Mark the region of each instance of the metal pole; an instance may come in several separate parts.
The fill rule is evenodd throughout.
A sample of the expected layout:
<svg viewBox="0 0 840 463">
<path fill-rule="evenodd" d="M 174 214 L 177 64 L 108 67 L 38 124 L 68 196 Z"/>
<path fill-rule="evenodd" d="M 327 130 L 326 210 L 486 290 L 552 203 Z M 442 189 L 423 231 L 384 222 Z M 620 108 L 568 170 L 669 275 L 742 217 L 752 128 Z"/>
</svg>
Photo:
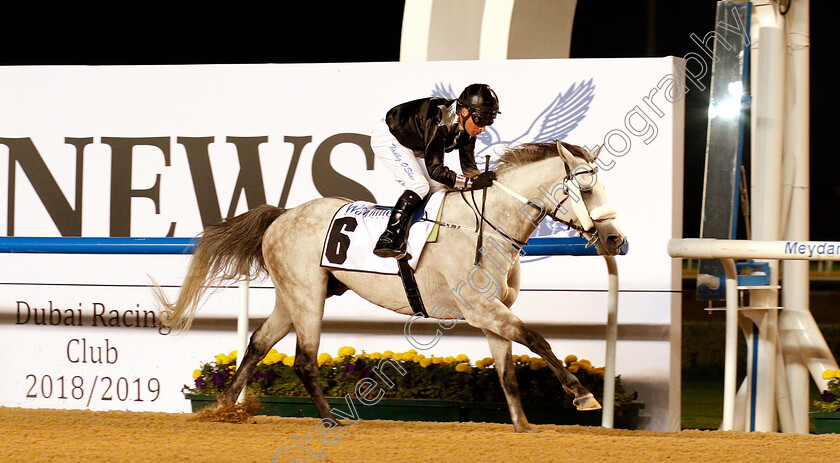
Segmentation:
<svg viewBox="0 0 840 463">
<path fill-rule="evenodd" d="M 786 165 L 790 165 L 793 172 L 786 176 L 785 190 L 790 196 L 789 211 L 783 236 L 789 240 L 809 240 L 809 149 L 809 81 L 810 77 L 809 60 L 809 0 L 794 0 L 786 16 L 789 69 L 787 85 L 788 119 L 784 125 Z M 800 333 L 796 322 L 790 319 L 810 315 L 809 286 L 809 263 L 804 261 L 783 261 L 783 283 L 782 304 L 784 308 L 780 314 L 780 340 L 790 397 L 794 427 L 793 432 L 805 434 L 809 432 L 810 378 L 807 363 L 811 350 L 799 344 Z"/>
<path fill-rule="evenodd" d="M 617 267 L 614 256 L 604 256 L 607 266 L 609 275 L 608 298 L 608 306 L 606 330 L 606 349 L 603 404 L 602 417 L 602 426 L 611 429 L 614 425 L 615 374 L 616 350 L 618 325 L 617 322 L 618 300 L 618 278 Z"/>
<path fill-rule="evenodd" d="M 721 430 L 728 431 L 734 430 L 735 418 L 735 399 L 737 390 L 737 376 L 738 306 L 737 271 L 733 258 L 722 259 L 726 276 L 726 317 L 725 340 L 725 361 L 723 419 Z"/>
<path fill-rule="evenodd" d="M 249 320 L 249 281 L 247 278 L 239 282 L 239 300 L 240 300 L 237 324 L 238 346 L 236 365 L 238 370 L 244 357 L 248 344 Z M 244 401 L 247 387 L 247 382 L 236 400 L 240 403 Z"/>
</svg>

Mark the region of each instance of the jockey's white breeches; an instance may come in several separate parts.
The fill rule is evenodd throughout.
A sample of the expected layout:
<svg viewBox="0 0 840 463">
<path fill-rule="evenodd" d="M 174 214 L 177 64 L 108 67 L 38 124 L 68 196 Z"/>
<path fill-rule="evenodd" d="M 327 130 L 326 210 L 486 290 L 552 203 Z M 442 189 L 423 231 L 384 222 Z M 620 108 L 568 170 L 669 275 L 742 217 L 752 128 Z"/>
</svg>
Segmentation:
<svg viewBox="0 0 840 463">
<path fill-rule="evenodd" d="M 370 143 L 377 161 L 383 165 L 393 175 L 395 179 L 404 189 L 413 191 L 424 199 L 430 190 L 430 180 L 426 169 L 419 158 L 417 158 L 412 150 L 400 144 L 390 131 L 383 118 L 373 130 Z"/>
</svg>

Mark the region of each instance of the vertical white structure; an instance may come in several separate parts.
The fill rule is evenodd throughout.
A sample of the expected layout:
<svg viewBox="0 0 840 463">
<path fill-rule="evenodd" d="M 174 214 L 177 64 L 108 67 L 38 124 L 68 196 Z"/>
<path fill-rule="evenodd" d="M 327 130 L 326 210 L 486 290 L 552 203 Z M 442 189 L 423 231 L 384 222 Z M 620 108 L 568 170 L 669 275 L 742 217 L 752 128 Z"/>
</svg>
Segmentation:
<svg viewBox="0 0 840 463">
<path fill-rule="evenodd" d="M 568 58 L 575 11 L 577 0 L 406 0 L 402 27 L 400 61 L 408 61 L 547 58 Z"/>
<path fill-rule="evenodd" d="M 754 11 L 751 46 L 753 60 L 751 81 L 753 100 L 752 123 L 751 227 L 753 240 L 774 241 L 781 239 L 781 206 L 782 154 L 784 126 L 784 105 L 786 64 L 786 46 L 784 20 L 775 7 L 769 8 L 757 5 Z M 744 320 L 742 324 L 748 339 L 748 373 L 750 377 L 747 404 L 747 431 L 776 431 L 775 386 L 776 382 L 775 361 L 762 361 L 776 358 L 779 297 L 779 262 L 770 260 L 770 281 L 767 288 L 750 289 L 750 308 L 742 313 L 749 321 Z M 754 366 L 759 361 L 762 368 Z"/>
<path fill-rule="evenodd" d="M 795 0 L 785 9 L 775 2 L 762 0 L 754 3 L 751 27 L 751 93 L 753 100 L 751 128 L 752 132 L 751 219 L 752 240 L 769 241 L 808 242 L 809 235 L 809 0 Z M 734 429 L 770 432 L 778 430 L 777 418 L 783 432 L 808 433 L 809 374 L 821 389 L 826 385 L 820 374 L 827 369 L 836 369 L 837 365 L 809 310 L 809 267 L 807 261 L 785 256 L 781 268 L 777 259 L 762 259 L 770 265 L 769 285 L 749 288 L 750 303 L 740 311 L 739 323 L 747 339 L 747 377 L 740 391 Z M 779 299 L 780 281 L 784 283 L 783 301 Z M 732 424 L 724 422 L 724 429 L 733 429 Z"/>
</svg>

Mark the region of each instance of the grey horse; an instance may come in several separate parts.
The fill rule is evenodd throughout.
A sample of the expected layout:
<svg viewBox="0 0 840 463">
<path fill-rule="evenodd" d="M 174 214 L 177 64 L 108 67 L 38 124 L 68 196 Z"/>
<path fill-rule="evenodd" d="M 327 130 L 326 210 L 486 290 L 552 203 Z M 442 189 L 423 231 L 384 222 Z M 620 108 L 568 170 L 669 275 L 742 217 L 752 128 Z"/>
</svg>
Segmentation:
<svg viewBox="0 0 840 463">
<path fill-rule="evenodd" d="M 436 243 L 427 245 L 417 264 L 415 275 L 423 301 L 435 302 L 430 317 L 445 319 L 459 318 L 484 332 L 505 394 L 514 428 L 519 433 L 539 430 L 528 422 L 522 407 L 511 355 L 512 342 L 520 343 L 544 359 L 567 392 L 574 395 L 573 404 L 580 410 L 598 410 L 602 406 L 557 359 L 547 341 L 513 314 L 511 307 L 518 295 L 520 284 L 519 250 L 545 215 L 567 222 L 593 243 L 600 255 L 617 255 L 626 239 L 615 222 L 616 211 L 607 203 L 603 182 L 598 179 L 592 156 L 576 145 L 556 142 L 528 144 L 508 149 L 500 158 L 497 181 L 484 192 L 448 192 L 439 221 L 461 227 L 441 227 Z M 289 209 L 265 205 L 204 229 L 176 301 L 170 302 L 159 286 L 154 285 L 163 323 L 175 329 L 188 330 L 207 288 L 222 281 L 254 277 L 267 271 L 275 288 L 276 302 L 273 311 L 252 336 L 243 359 L 223 397 L 231 404 L 243 389 L 256 366 L 272 347 L 294 328 L 297 337 L 294 370 L 304 384 L 322 418 L 334 419 L 319 380 L 318 355 L 325 298 L 348 289 L 374 304 L 408 316 L 414 315 L 399 276 L 324 268 L 320 265 L 325 236 L 336 211 L 350 200 L 342 198 L 319 198 Z M 479 228 L 483 228 L 484 244 L 479 265 L 474 264 Z M 482 193 L 487 195 L 484 207 L 485 227 L 477 226 Z"/>
</svg>

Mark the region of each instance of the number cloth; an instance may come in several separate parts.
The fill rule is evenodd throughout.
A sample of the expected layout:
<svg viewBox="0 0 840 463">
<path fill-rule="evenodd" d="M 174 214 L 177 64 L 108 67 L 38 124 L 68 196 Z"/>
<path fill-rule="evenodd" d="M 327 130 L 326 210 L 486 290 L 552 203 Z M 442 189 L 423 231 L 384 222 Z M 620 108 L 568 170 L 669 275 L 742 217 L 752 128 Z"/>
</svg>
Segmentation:
<svg viewBox="0 0 840 463">
<path fill-rule="evenodd" d="M 322 255 L 321 266 L 346 270 L 398 275 L 397 259 L 376 257 L 372 252 L 376 242 L 386 227 L 391 210 L 369 202 L 357 201 L 342 206 L 334 216 L 325 238 Z M 444 191 L 437 191 L 430 196 L 424 207 L 415 214 L 407 241 L 407 250 L 411 257 L 409 263 L 413 269 L 419 260 L 420 254 L 435 226 L 434 222 L 421 219 L 436 219 L 443 203 Z"/>
</svg>

